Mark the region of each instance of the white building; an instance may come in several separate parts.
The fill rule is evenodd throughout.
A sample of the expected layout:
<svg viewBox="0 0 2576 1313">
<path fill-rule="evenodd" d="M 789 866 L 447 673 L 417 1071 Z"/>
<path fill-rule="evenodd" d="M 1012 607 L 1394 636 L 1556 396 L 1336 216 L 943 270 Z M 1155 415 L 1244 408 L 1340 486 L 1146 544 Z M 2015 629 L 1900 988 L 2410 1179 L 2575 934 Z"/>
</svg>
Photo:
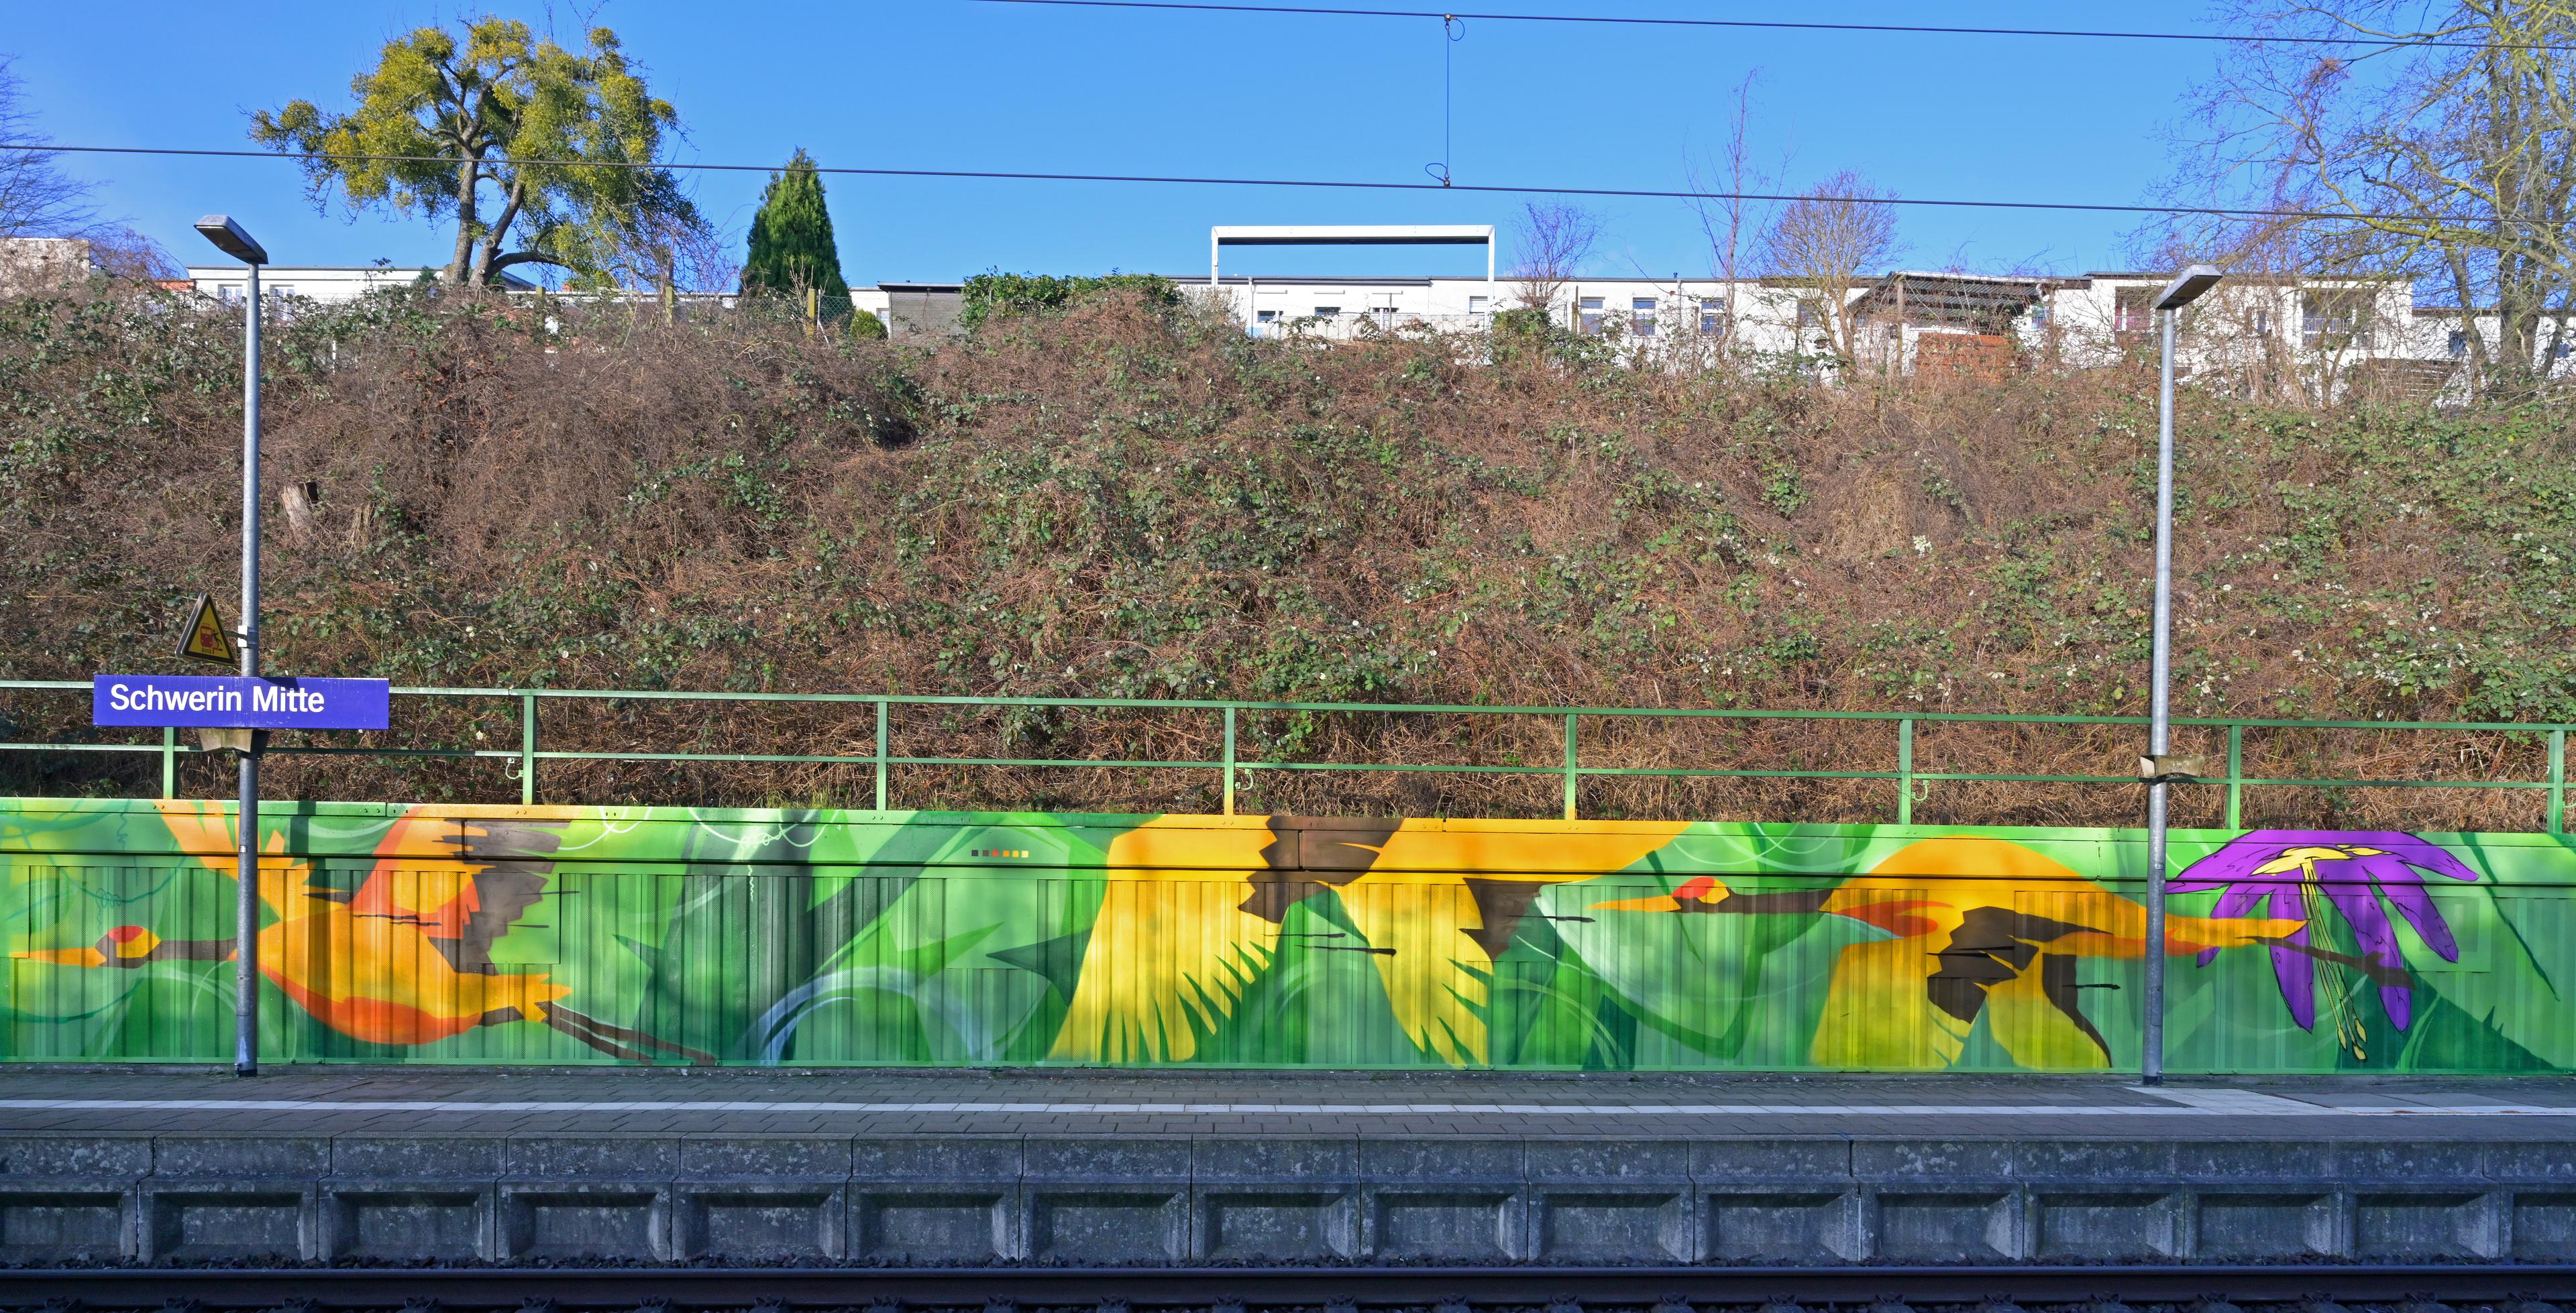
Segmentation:
<svg viewBox="0 0 2576 1313">
<path fill-rule="evenodd" d="M 2032 357 L 2078 367 L 2106 364 L 2153 344 L 2151 301 L 2170 276 L 2157 271 L 2108 271 L 2069 276 L 1893 271 L 1821 285 L 1783 278 L 1571 277 L 1543 283 L 1501 274 L 1497 234 L 1491 225 L 1326 225 L 1213 227 L 1208 274 L 1171 276 L 1172 282 L 1228 314 L 1254 335 L 1332 341 L 1398 331 L 1485 331 L 1496 313 L 1539 299 L 1549 320 L 1605 344 L 1639 365 L 1723 351 L 1810 363 L 1815 369 L 1907 372 L 1989 371 Z M 2459 309 L 2415 306 L 2410 283 L 2400 276 L 2234 274 L 2185 314 L 2177 368 L 2188 375 L 2219 375 L 2243 390 L 2337 396 L 2357 384 L 2427 395 L 2445 385 L 2467 354 Z M 1486 273 L 1413 277 L 1263 276 L 1223 271 L 1228 246 L 1481 245 Z M 962 282 L 884 282 L 852 288 L 852 305 L 875 315 L 896 336 L 943 336 L 959 331 Z M 427 272 L 418 268 L 273 266 L 263 270 L 264 291 L 319 302 L 349 301 L 378 288 L 410 284 Z M 245 282 L 239 266 L 189 267 L 189 285 L 208 296 L 238 300 Z M 2536 363 L 2555 372 L 2576 371 L 2576 332 L 2544 330 Z M 500 283 L 512 292 L 538 292 L 538 285 L 506 273 Z M 685 297 L 723 310 L 731 295 Z M 2477 316 L 2492 341 L 2493 315 Z"/>
<path fill-rule="evenodd" d="M 261 267 L 262 296 L 293 297 L 324 304 L 352 302 L 369 292 L 412 285 L 425 275 L 435 278 L 435 269 L 381 265 L 359 266 L 295 266 L 271 265 Z M 189 284 L 199 293 L 231 304 L 246 295 L 247 273 L 245 266 L 189 266 L 186 271 Z M 540 291 L 537 284 L 503 270 L 498 281 L 505 291 Z"/>
</svg>

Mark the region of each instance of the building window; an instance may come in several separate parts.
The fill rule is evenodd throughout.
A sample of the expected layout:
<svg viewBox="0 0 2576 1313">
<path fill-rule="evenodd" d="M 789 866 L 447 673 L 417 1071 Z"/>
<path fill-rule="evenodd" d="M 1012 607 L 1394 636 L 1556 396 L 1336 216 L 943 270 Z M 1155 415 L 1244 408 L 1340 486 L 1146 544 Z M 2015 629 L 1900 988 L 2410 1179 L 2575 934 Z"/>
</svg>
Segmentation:
<svg viewBox="0 0 2576 1313">
<path fill-rule="evenodd" d="M 2446 348 L 2447 354 L 2455 358 L 2464 357 L 2468 354 L 2468 334 L 2461 330 L 2453 330 L 2448 335 Z"/>
<path fill-rule="evenodd" d="M 2321 350 L 2370 349 L 2371 293 L 2366 289 L 2335 289 L 2301 293 L 2301 336 L 2308 347 Z"/>
<path fill-rule="evenodd" d="M 244 287 L 233 285 L 219 285 L 215 290 L 220 303 L 229 306 L 239 305 L 244 299 L 245 291 Z"/>
<path fill-rule="evenodd" d="M 1489 301 L 1487 297 L 1481 296 L 1469 296 L 1468 301 L 1468 314 L 1474 321 L 1481 322 L 1488 313 L 1489 309 Z"/>
<path fill-rule="evenodd" d="M 1336 319 L 1341 309 L 1337 306 L 1325 306 L 1319 305 L 1314 308 L 1313 317 L 1319 320 L 1330 321 Z"/>
<path fill-rule="evenodd" d="M 1729 329 L 1727 306 L 1722 298 L 1701 298 L 1699 302 L 1698 331 L 1704 336 L 1723 337 Z"/>
<path fill-rule="evenodd" d="M 2273 333 L 2272 316 L 2270 308 L 2258 308 L 2253 311 L 2252 322 L 2253 333 L 2258 337 L 2269 338 Z"/>
<path fill-rule="evenodd" d="M 1604 299 L 1596 296 L 1579 298 L 1578 332 L 1587 335 L 1598 335 L 1602 330 L 1604 315 Z"/>
<path fill-rule="evenodd" d="M 2153 301 L 2158 289 L 2142 287 L 2115 288 L 2113 331 L 2119 334 L 2136 334 L 2148 332 L 2152 326 Z"/>
<path fill-rule="evenodd" d="M 1650 297 L 1632 297 L 1631 312 L 1631 326 L 1634 333 L 1642 338 L 1655 336 L 1657 320 L 1657 299 Z"/>
</svg>

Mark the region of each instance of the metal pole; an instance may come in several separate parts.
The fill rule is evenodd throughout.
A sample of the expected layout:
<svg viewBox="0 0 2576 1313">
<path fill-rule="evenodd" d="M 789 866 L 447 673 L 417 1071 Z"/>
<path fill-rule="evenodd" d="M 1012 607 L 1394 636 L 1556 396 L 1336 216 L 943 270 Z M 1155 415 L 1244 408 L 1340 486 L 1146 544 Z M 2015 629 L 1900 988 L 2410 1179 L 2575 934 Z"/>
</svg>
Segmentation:
<svg viewBox="0 0 2576 1313">
<path fill-rule="evenodd" d="M 2169 752 L 2169 706 L 2174 438 L 2173 434 L 2175 309 L 2160 310 L 2159 435 L 2152 654 L 2150 754 L 2160 758 Z M 2150 784 L 2147 821 L 2149 838 L 2146 902 L 2141 1074 L 2144 1085 L 2162 1083 L 2166 916 L 2165 900 L 2169 785 L 2159 782 Z"/>
<path fill-rule="evenodd" d="M 2567 730 L 2560 728 L 2551 730 L 2548 740 L 2548 758 L 2550 781 L 2546 820 L 2548 832 L 2555 834 L 2567 833 L 2567 807 L 2568 777 L 2566 753 Z"/>
<path fill-rule="evenodd" d="M 1564 747 L 1565 755 L 1563 785 L 1563 819 L 1571 821 L 1577 818 L 1578 773 L 1577 718 L 1574 713 L 1564 715 Z"/>
<path fill-rule="evenodd" d="M 1235 707 L 1227 706 L 1223 714 L 1223 814 L 1229 816 L 1235 814 L 1237 732 Z"/>
<path fill-rule="evenodd" d="M 258 1071 L 258 934 L 260 929 L 258 767 L 256 731 L 244 731 L 253 737 L 239 749 L 235 1072 L 239 1076 L 256 1076 Z M 245 334 L 242 517 L 240 672 L 246 679 L 258 676 L 260 479 L 258 465 L 260 429 L 259 408 L 262 315 L 259 264 L 248 261 Z"/>
<path fill-rule="evenodd" d="M 1897 813 L 1897 824 L 1911 825 L 1914 784 L 1914 721 L 1910 718 L 1902 718 L 1899 722 L 1898 756 L 1899 790 Z"/>
<path fill-rule="evenodd" d="M 874 810 L 881 813 L 888 809 L 888 703 L 880 698 L 875 704 L 875 771 Z"/>
<path fill-rule="evenodd" d="M 523 805 L 534 805 L 536 786 L 535 776 L 538 723 L 537 697 L 532 691 L 521 694 L 522 738 L 520 764 Z"/>
<path fill-rule="evenodd" d="M 2225 827 L 2232 832 L 2240 828 L 2243 772 L 2242 751 L 2244 725 L 2232 723 L 2228 729 L 2228 791 L 2226 797 Z"/>
</svg>

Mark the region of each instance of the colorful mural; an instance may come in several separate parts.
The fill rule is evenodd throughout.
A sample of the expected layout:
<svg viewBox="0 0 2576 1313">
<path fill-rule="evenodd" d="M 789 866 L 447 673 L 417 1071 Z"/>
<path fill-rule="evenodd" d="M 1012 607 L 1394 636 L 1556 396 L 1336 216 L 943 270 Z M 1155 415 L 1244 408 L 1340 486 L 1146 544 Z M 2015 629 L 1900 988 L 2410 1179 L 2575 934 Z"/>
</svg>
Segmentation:
<svg viewBox="0 0 2576 1313">
<path fill-rule="evenodd" d="M 2175 1071 L 2491 1071 L 2576 1070 L 2576 841 L 2560 835 L 2278 831 L 2178 833 L 2165 942 L 2146 939 L 2143 834 L 2117 830 L 431 806 L 315 804 L 264 809 L 259 885 L 264 1060 L 494 1063 L 1041 1064 L 1614 1069 L 2120 1070 L 2138 1061 L 2141 965 L 2152 950 L 2168 959 L 2167 1067 Z M 218 803 L 0 799 L 7 968 L 0 1058 L 222 1061 L 230 1056 L 235 858 L 230 806 Z"/>
</svg>

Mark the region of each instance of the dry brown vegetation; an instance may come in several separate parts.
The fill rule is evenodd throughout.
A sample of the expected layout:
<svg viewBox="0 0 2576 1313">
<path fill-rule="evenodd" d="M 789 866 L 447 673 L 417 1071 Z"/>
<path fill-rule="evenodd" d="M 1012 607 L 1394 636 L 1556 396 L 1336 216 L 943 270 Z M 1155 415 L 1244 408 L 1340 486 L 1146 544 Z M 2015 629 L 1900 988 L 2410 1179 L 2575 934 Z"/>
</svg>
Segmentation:
<svg viewBox="0 0 2576 1313">
<path fill-rule="evenodd" d="M 937 350 L 819 336 L 753 315 L 700 324 L 446 296 L 304 315 L 277 338 L 266 473 L 276 514 L 267 550 L 269 668 L 417 685 L 2132 715 L 2145 711 L 2154 392 L 2141 368 L 1826 389 L 1787 373 L 1633 371 L 1584 340 L 1506 335 L 1495 345 L 1411 336 L 1333 346 L 1255 340 L 1189 313 L 1110 294 L 1056 313 L 1000 318 Z M 2192 394 L 2185 401 L 2176 711 L 2179 715 L 2576 721 L 2576 439 L 2559 411 L 2294 410 Z M 188 599 L 234 589 L 237 328 L 166 301 L 0 303 L 0 392 L 7 394 L 0 675 L 27 679 L 160 668 Z M 870 705 L 690 705 L 625 699 L 546 702 L 545 749 L 866 755 L 876 740 Z M 896 755 L 1215 760 L 1217 712 L 955 707 L 896 709 Z M 1244 712 L 1246 761 L 1560 765 L 1556 717 Z M 1846 771 L 1894 766 L 1890 722 L 1591 718 L 1580 725 L 1585 765 Z M 2545 772 L 2538 734 L 2249 730 L 2249 775 L 2532 781 Z M 546 762 L 542 801 L 867 806 L 870 765 Z M 1213 810 L 1215 771 L 896 766 L 892 804 L 1106 811 Z M 1245 810 L 1552 816 L 1562 793 L 1555 775 L 1251 771 Z M 1583 814 L 1826 821 L 1890 819 L 1888 781 L 1632 777 L 1585 781 Z M 2144 741 L 2140 728 L 1923 722 L 1915 750 L 1922 771 L 2120 776 Z M 2508 791 L 2251 789 L 2247 822 L 2535 829 L 2540 795 Z M 274 789 L 296 797 L 516 799 L 504 762 L 279 755 Z M 2129 784 L 1927 784 L 1915 817 L 1942 822 L 2130 823 L 2141 801 Z M 520 743 L 515 698 L 400 699 L 389 744 L 510 752 Z M 7 753 L 0 793 L 152 793 L 155 758 Z M 89 739 L 80 696 L 3 692 L 0 738 Z M 221 795 L 218 759 L 189 759 L 181 792 Z M 2179 820 L 2214 821 L 2218 790 L 2184 790 Z M 2183 750 L 2223 748 L 2217 732 L 2189 731 Z"/>
</svg>

